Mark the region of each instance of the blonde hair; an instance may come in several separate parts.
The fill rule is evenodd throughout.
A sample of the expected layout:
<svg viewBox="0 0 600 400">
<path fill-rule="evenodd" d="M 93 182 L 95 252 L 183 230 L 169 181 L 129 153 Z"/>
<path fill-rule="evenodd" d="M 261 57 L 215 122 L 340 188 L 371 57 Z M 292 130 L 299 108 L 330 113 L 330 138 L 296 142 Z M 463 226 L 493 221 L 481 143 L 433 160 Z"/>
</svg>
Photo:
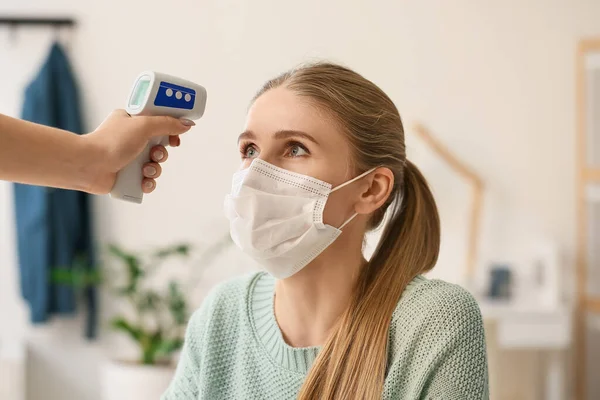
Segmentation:
<svg viewBox="0 0 600 400">
<path fill-rule="evenodd" d="M 440 224 L 436 204 L 425 179 L 416 166 L 407 160 L 403 125 L 398 111 L 391 99 L 377 86 L 354 71 L 339 65 L 322 62 L 299 67 L 266 82 L 255 98 L 276 87 L 283 86 L 306 98 L 319 108 L 329 113 L 346 133 L 353 152 L 353 165 L 357 173 L 381 166 L 389 168 L 394 174 L 394 187 L 389 199 L 371 218 L 369 227 L 374 228 L 381 224 L 387 210 L 389 218 L 377 249 L 366 266 L 361 269 L 349 306 L 341 316 L 314 363 L 301 389 L 298 400 L 356 399 L 372 400 L 381 399 L 388 360 L 388 332 L 393 312 L 405 288 L 414 277 L 433 268 L 437 260 L 440 242 Z"/>
</svg>

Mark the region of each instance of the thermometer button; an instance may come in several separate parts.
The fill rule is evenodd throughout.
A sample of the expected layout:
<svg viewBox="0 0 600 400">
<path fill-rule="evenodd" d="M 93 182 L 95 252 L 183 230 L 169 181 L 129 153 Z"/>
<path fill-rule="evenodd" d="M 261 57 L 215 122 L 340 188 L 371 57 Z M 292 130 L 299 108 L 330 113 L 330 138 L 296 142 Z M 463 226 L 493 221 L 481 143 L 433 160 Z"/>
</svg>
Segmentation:
<svg viewBox="0 0 600 400">
<path fill-rule="evenodd" d="M 169 88 L 167 89 L 166 89 L 165 93 L 167 97 L 171 97 L 173 94 L 173 90 Z"/>
<path fill-rule="evenodd" d="M 175 94 L 175 96 L 178 100 L 182 98 L 182 93 L 179 91 L 178 90 Z"/>
<path fill-rule="evenodd" d="M 191 100 L 191 96 L 188 92 L 188 94 L 185 94 L 184 98 L 186 102 L 190 102 Z"/>
</svg>

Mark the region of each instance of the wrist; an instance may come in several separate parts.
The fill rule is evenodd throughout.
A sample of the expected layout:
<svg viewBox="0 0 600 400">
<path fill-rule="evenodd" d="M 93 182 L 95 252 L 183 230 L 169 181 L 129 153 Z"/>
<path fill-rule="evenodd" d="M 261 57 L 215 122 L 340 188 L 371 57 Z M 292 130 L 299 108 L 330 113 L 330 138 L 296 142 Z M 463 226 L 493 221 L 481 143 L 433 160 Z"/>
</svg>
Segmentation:
<svg viewBox="0 0 600 400">
<path fill-rule="evenodd" d="M 94 192 L 94 188 L 99 178 L 102 174 L 102 168 L 105 161 L 105 155 L 102 147 L 97 144 L 93 137 L 88 133 L 83 135 L 76 135 L 75 138 L 77 173 L 77 177 L 76 181 L 78 186 L 77 190 L 84 191 L 90 193 Z"/>
</svg>

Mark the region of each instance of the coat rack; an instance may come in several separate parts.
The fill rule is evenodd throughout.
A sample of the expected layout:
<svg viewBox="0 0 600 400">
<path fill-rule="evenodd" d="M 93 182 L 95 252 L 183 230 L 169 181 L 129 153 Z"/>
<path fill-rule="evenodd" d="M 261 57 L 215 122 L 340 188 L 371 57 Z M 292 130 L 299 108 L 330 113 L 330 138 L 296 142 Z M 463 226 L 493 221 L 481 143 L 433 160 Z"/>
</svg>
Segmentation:
<svg viewBox="0 0 600 400">
<path fill-rule="evenodd" d="M 25 26 L 23 25 L 43 26 L 64 27 L 62 26 L 71 27 L 75 25 L 75 20 L 71 18 L 67 18 L 61 17 L 57 18 L 43 17 L 29 17 L 7 16 L 0 16 L 0 25 L 7 25 L 10 27 Z"/>
<path fill-rule="evenodd" d="M 65 27 L 70 28 L 74 27 L 76 23 L 73 18 L 65 17 L 42 17 L 20 16 L 0 16 L 0 26 L 6 26 L 8 27 L 10 39 L 14 43 L 16 39 L 16 28 L 20 26 L 49 26 L 54 28 L 56 38 L 57 39 L 61 28 Z"/>
</svg>

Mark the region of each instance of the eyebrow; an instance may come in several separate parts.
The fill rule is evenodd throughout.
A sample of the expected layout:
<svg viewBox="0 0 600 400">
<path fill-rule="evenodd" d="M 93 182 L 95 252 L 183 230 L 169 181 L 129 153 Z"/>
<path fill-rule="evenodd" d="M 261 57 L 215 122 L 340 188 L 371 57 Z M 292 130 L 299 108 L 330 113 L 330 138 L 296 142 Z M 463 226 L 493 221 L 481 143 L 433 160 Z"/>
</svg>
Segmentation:
<svg viewBox="0 0 600 400">
<path fill-rule="evenodd" d="M 305 132 L 294 130 L 282 130 L 275 132 L 274 137 L 279 140 L 294 137 L 301 137 L 306 139 L 318 145 L 318 141 L 312 136 Z M 238 138 L 238 142 L 242 140 L 247 140 L 256 139 L 256 135 L 251 131 L 246 131 L 240 134 Z"/>
</svg>

